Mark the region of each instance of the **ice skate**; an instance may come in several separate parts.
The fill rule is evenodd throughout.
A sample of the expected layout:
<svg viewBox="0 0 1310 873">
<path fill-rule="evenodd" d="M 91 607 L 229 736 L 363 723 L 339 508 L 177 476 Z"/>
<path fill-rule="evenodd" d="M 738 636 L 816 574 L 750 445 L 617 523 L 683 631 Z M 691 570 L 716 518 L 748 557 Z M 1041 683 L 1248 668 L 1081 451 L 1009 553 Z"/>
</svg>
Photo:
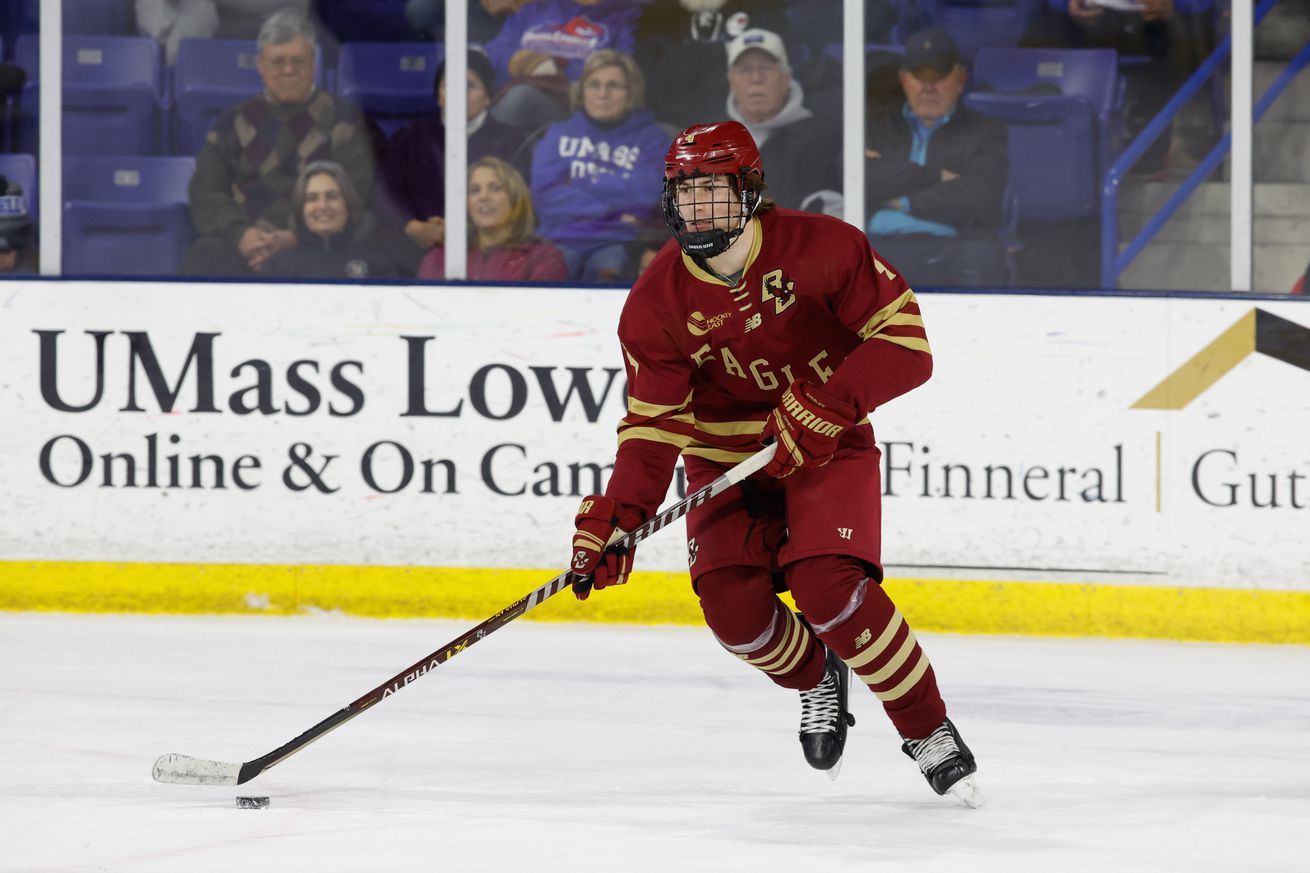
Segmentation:
<svg viewBox="0 0 1310 873">
<path fill-rule="evenodd" d="M 816 769 L 827 771 L 830 778 L 835 780 L 838 776 L 848 727 L 855 724 L 854 718 L 847 710 L 850 669 L 832 650 L 827 651 L 824 677 L 818 686 L 813 689 L 800 692 L 802 709 L 799 737 L 807 763 Z"/>
<path fill-rule="evenodd" d="M 965 744 L 952 722 L 948 718 L 927 737 L 919 740 L 906 739 L 902 747 L 905 754 L 915 760 L 928 782 L 937 794 L 944 795 L 948 792 L 972 808 L 982 805 L 983 797 L 973 777 L 977 769 L 974 756 Z"/>
</svg>

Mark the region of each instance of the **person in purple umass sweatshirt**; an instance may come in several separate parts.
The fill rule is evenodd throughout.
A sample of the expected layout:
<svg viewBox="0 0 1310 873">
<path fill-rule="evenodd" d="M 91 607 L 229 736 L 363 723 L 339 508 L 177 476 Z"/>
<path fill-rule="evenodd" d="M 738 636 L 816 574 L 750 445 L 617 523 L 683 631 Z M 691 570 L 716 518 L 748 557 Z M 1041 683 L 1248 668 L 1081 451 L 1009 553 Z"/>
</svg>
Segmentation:
<svg viewBox="0 0 1310 873">
<path fill-rule="evenodd" d="M 644 78 L 630 54 L 602 49 L 588 57 L 580 80 L 573 85 L 572 103 L 576 110 L 571 117 L 550 126 L 534 148 L 531 175 L 532 194 L 541 220 L 539 233 L 561 248 L 572 275 L 587 282 L 608 283 L 635 276 L 634 244 L 642 242 L 660 223 L 658 208 L 663 176 L 663 156 L 672 138 L 644 107 Z"/>
<path fill-rule="evenodd" d="M 645 3 L 632 0 L 535 0 L 524 4 L 507 18 L 499 33 L 485 45 L 497 73 L 497 86 L 504 85 L 509 76 L 509 62 L 517 52 L 526 51 L 558 60 L 568 80 L 575 81 L 581 76 L 585 60 L 596 50 L 607 48 L 631 54 L 635 51 L 635 25 Z"/>
</svg>

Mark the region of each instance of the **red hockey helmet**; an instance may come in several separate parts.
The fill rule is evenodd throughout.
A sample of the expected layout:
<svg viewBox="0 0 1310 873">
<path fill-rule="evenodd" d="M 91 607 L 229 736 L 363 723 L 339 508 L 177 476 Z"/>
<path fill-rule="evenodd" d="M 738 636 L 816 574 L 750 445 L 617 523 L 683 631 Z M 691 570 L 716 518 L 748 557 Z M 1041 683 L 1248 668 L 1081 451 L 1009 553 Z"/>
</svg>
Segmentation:
<svg viewBox="0 0 1310 873">
<path fill-rule="evenodd" d="M 693 256 L 712 257 L 727 249 L 740 234 L 758 206 L 764 177 L 759 150 L 747 127 L 736 121 L 692 125 L 675 138 L 665 157 L 665 179 L 662 203 L 666 223 L 684 251 Z M 679 181 L 695 176 L 727 175 L 735 187 L 742 206 L 739 225 L 731 230 L 689 231 L 678 207 L 676 192 Z"/>
<path fill-rule="evenodd" d="M 665 157 L 665 178 L 670 179 L 697 175 L 726 174 L 741 177 L 744 173 L 753 172 L 763 178 L 762 162 L 758 148 L 748 129 L 737 121 L 692 125 L 676 137 Z"/>
</svg>

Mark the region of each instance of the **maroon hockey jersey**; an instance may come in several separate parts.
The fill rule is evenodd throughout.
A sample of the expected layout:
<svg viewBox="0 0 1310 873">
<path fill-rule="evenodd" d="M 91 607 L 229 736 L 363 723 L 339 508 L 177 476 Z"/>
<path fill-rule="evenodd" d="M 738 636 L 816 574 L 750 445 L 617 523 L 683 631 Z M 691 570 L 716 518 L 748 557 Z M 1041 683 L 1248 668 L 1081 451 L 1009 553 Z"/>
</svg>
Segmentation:
<svg viewBox="0 0 1310 873">
<path fill-rule="evenodd" d="M 753 218 L 757 230 L 746 265 L 735 287 L 702 268 L 671 240 L 638 279 L 625 303 L 618 330 L 628 381 L 628 410 L 618 427 L 619 448 L 607 495 L 648 517 L 665 495 L 678 453 L 734 465 L 758 450 L 765 417 L 776 407 L 788 384 L 797 378 L 810 381 L 867 412 L 924 382 L 931 373 L 931 354 L 915 294 L 892 266 L 881 262 L 860 230 L 833 217 L 775 208 Z M 844 434 L 842 442 L 871 442 L 868 426 Z"/>
</svg>

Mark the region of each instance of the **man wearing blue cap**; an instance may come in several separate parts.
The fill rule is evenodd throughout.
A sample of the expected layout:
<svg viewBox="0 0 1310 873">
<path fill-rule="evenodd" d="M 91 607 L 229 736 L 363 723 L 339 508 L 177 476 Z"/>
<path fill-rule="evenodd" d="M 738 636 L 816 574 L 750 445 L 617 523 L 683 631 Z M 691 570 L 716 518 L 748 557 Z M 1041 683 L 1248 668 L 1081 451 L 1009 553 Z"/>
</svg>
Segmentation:
<svg viewBox="0 0 1310 873">
<path fill-rule="evenodd" d="M 974 286 L 1005 283 L 1004 250 L 997 237 L 1008 170 L 1008 133 L 1004 124 L 959 104 L 967 76 L 957 44 L 946 31 L 933 28 L 909 37 L 899 77 L 906 101 L 891 112 L 872 119 L 866 140 L 866 201 L 873 212 L 867 230 L 875 248 L 921 285 Z"/>
</svg>

